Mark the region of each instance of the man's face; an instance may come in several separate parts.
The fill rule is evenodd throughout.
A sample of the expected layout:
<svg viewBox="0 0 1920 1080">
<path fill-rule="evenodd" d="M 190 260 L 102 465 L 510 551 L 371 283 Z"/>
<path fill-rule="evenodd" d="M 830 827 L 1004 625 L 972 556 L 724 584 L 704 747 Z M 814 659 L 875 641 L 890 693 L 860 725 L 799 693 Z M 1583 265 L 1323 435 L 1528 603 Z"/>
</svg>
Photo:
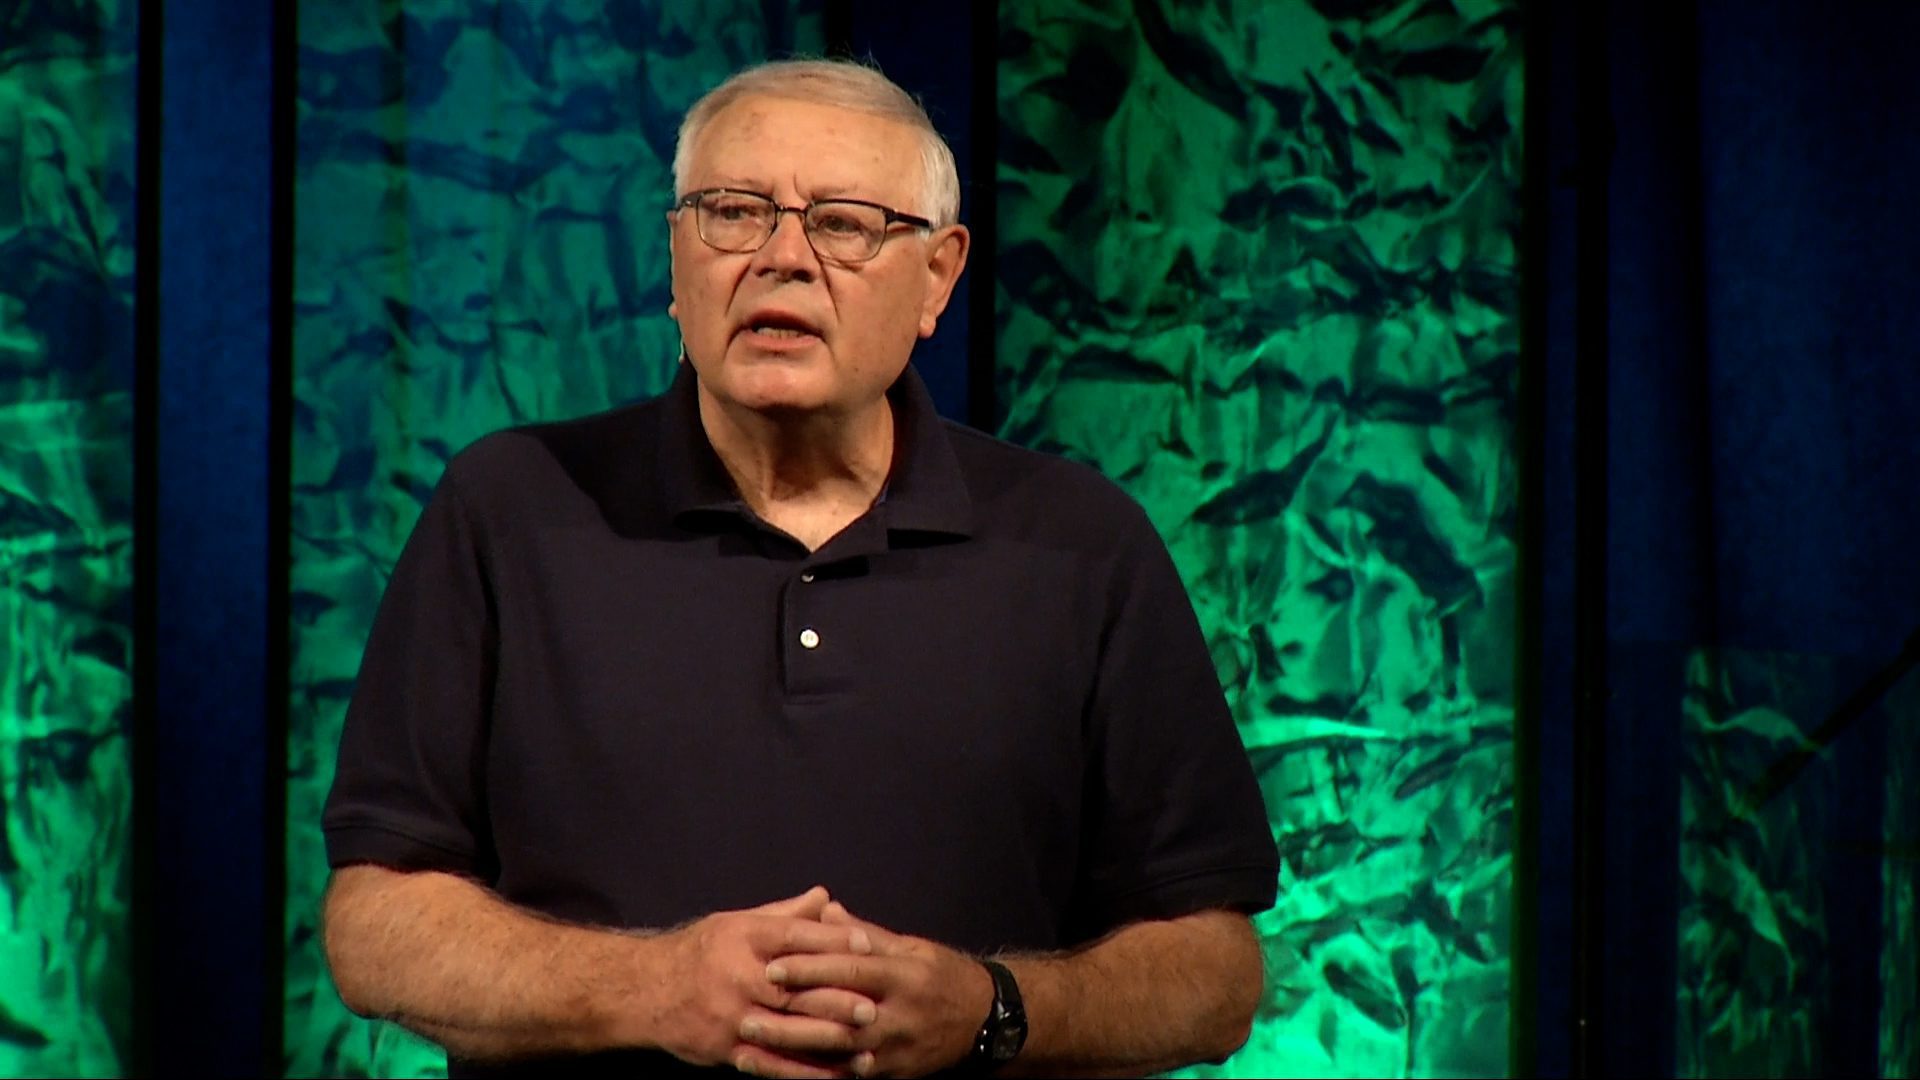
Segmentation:
<svg viewBox="0 0 1920 1080">
<path fill-rule="evenodd" d="M 874 259 L 853 265 L 824 261 L 813 252 L 797 214 L 781 214 L 772 237 L 755 253 L 725 253 L 712 248 L 699 237 L 693 208 L 671 214 L 672 308 L 703 393 L 722 405 L 740 406 L 771 415 L 801 412 L 850 414 L 878 403 L 905 366 L 915 341 L 931 334 L 965 262 L 968 237 L 957 225 L 925 234 L 896 224 Z M 920 143 L 913 129 L 888 119 L 829 106 L 777 98 L 747 97 L 716 114 L 691 150 L 686 191 L 725 187 L 767 194 L 786 207 L 836 197 L 869 201 L 924 218 L 932 214 L 921 202 Z"/>
</svg>

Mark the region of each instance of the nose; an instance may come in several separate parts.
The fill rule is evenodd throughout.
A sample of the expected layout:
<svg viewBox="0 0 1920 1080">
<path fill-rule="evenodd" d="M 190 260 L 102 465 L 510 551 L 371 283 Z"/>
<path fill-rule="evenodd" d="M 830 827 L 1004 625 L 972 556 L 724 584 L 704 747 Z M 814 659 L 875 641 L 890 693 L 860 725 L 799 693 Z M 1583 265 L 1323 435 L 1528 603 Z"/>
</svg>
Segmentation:
<svg viewBox="0 0 1920 1080">
<path fill-rule="evenodd" d="M 793 207 L 777 207 L 773 232 L 755 255 L 755 269 L 779 274 L 786 277 L 810 278 L 820 265 L 804 230 L 804 210 Z M 791 228 L 786 227 L 789 214 L 793 219 Z"/>
</svg>

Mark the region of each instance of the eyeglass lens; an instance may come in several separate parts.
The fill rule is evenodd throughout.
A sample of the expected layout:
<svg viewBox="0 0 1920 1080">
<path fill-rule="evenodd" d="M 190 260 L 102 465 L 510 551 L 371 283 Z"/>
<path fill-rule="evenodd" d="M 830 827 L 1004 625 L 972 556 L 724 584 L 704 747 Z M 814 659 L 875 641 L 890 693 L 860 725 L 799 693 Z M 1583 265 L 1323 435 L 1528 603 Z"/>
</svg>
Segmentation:
<svg viewBox="0 0 1920 1080">
<path fill-rule="evenodd" d="M 887 232 L 886 214 L 880 209 L 855 203 L 826 200 L 809 205 L 803 219 L 803 229 L 817 254 L 840 261 L 863 261 L 876 255 Z M 711 192 L 702 195 L 696 203 L 700 236 L 712 246 L 732 253 L 757 251 L 772 235 L 781 212 L 774 201 L 763 196 L 730 192 Z"/>
</svg>

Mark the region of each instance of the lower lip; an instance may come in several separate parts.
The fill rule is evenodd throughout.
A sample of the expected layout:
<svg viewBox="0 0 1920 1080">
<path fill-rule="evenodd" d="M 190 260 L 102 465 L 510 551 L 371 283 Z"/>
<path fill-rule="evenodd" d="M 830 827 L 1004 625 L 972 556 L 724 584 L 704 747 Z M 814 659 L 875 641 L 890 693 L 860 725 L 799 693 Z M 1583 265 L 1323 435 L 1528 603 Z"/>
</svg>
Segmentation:
<svg viewBox="0 0 1920 1080">
<path fill-rule="evenodd" d="M 806 348 L 822 340 L 815 334 L 767 334 L 749 329 L 741 335 L 753 347 L 769 351 L 794 351 Z"/>
</svg>

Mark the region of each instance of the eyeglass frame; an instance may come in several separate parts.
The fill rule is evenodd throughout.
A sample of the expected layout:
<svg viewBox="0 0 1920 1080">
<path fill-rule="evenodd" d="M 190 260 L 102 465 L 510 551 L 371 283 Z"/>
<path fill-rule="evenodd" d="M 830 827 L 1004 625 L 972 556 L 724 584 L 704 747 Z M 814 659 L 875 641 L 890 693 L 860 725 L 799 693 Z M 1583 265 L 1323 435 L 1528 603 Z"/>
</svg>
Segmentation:
<svg viewBox="0 0 1920 1080">
<path fill-rule="evenodd" d="M 815 256 L 823 260 L 849 265 L 860 265 L 879 257 L 894 224 L 906 224 L 918 231 L 927 232 L 935 228 L 934 222 L 922 217 L 903 213 L 884 205 L 864 200 L 845 198 L 816 199 L 800 206 L 785 206 L 766 193 L 727 187 L 712 187 L 691 192 L 679 197 L 672 207 L 674 213 L 691 208 L 695 210 L 695 230 L 698 237 L 714 250 L 730 254 L 753 254 L 764 248 L 778 230 L 782 215 L 790 212 L 798 215 L 803 235 Z M 872 254 L 856 261 L 823 254 L 815 244 L 808 222 L 808 214 L 818 206 L 836 204 L 858 206 L 880 211 L 884 218 L 883 230 Z M 765 200 L 774 210 L 773 223 L 760 243 L 751 249 L 735 250 L 720 247 L 706 237 L 700 226 L 700 201 L 704 196 L 721 194 L 739 195 Z"/>
</svg>

